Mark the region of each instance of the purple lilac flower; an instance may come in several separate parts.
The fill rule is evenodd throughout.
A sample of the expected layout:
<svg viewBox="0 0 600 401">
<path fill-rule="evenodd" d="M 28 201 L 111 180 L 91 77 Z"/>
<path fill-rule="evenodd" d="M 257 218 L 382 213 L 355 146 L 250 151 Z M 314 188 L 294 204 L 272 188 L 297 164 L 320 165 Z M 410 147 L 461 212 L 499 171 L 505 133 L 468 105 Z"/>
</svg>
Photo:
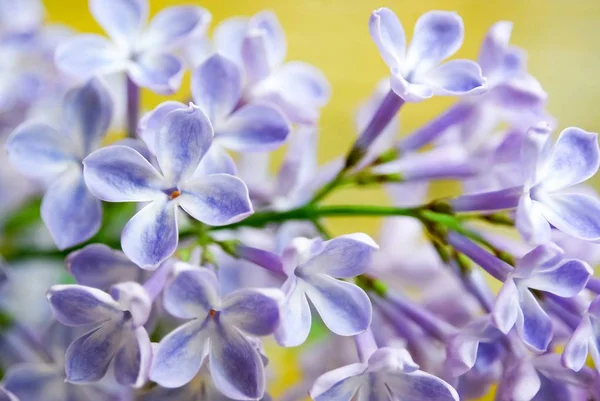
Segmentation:
<svg viewBox="0 0 600 401">
<path fill-rule="evenodd" d="M 151 299 L 145 289 L 139 284 L 132 282 L 123 282 L 112 287 L 109 294 L 94 288 L 77 285 L 62 285 L 50 287 L 48 299 L 58 321 L 68 326 L 76 327 L 93 325 L 93 329 L 74 341 L 67 350 L 65 357 L 66 380 L 73 383 L 85 383 L 98 381 L 104 377 L 109 368 L 113 370 L 118 384 L 140 387 L 146 382 L 150 366 L 152 351 L 149 335 L 143 327 L 149 316 L 151 309 Z"/>
<path fill-rule="evenodd" d="M 580 323 L 574 331 L 563 351 L 562 360 L 563 365 L 577 372 L 581 370 L 586 362 L 588 355 L 592 355 L 591 356 L 597 369 L 600 369 L 600 351 L 599 347 L 600 333 L 600 297 L 596 297 L 589 307 L 587 311 L 583 316 Z"/>
<path fill-rule="evenodd" d="M 129 259 L 143 268 L 152 269 L 175 252 L 178 242 L 177 210 L 179 205 L 195 219 L 210 225 L 223 225 L 239 221 L 253 212 L 245 184 L 238 178 L 228 174 L 214 174 L 209 165 L 200 163 L 214 140 L 212 128 L 207 118 L 200 109 L 191 104 L 188 109 L 171 111 L 163 120 L 156 139 L 157 158 L 160 172 L 137 151 L 127 146 L 115 145 L 98 150 L 84 160 L 84 176 L 90 191 L 103 200 L 113 202 L 150 202 L 128 222 L 122 233 L 121 242 L 123 250 Z"/>
<path fill-rule="evenodd" d="M 345 366 L 327 373 L 318 378 L 310 392 L 312 399 L 316 401 L 327 401 L 350 400 L 358 393 L 358 399 L 364 400 L 383 401 L 391 399 L 400 399 L 408 401 L 458 401 L 459 397 L 455 389 L 441 379 L 419 370 L 419 366 L 415 364 L 406 350 L 402 349 L 380 348 L 373 353 L 366 363 L 357 363 Z"/>
<path fill-rule="evenodd" d="M 276 290 L 243 289 L 233 292 L 222 300 L 219 295 L 219 283 L 214 273 L 206 268 L 182 267 L 164 291 L 164 302 L 166 310 L 174 316 L 190 320 L 162 339 L 154 355 L 151 372 L 151 379 L 166 388 L 180 387 L 191 381 L 198 373 L 205 359 L 208 358 L 212 378 L 217 389 L 226 396 L 235 399 L 261 399 L 265 390 L 265 382 L 263 362 L 259 353 L 247 335 L 254 336 L 265 336 L 273 333 L 279 325 L 280 317 L 279 307 L 280 293 Z"/>
<path fill-rule="evenodd" d="M 112 114 L 112 104 L 109 95 L 97 80 L 92 80 L 82 87 L 74 89 L 67 94 L 64 103 L 64 116 L 62 129 L 58 130 L 46 124 L 31 122 L 25 122 L 12 133 L 6 144 L 11 163 L 24 174 L 44 181 L 48 186 L 41 207 L 42 218 L 58 247 L 64 249 L 85 241 L 95 234 L 100 227 L 102 211 L 101 204 L 88 190 L 83 179 L 81 162 L 93 149 L 97 147 L 108 129 Z"/>
<path fill-rule="evenodd" d="M 104 28 L 111 40 L 95 34 L 78 35 L 58 48 L 55 57 L 56 63 L 61 70 L 85 80 L 91 76 L 106 74 L 119 71 L 126 71 L 130 79 L 138 86 L 148 88 L 156 92 L 166 94 L 172 93 L 179 87 L 183 74 L 183 63 L 173 54 L 192 34 L 206 29 L 211 19 L 210 13 L 201 7 L 193 6 L 170 7 L 159 12 L 146 27 L 149 6 L 147 0 L 89 0 L 90 10 L 96 21 Z"/>
<path fill-rule="evenodd" d="M 239 106 L 242 95 L 242 73 L 240 69 L 234 62 L 219 54 L 214 54 L 196 67 L 192 75 L 192 97 L 194 102 L 208 117 L 213 127 L 215 134 L 215 142 L 210 152 L 223 152 L 214 148 L 217 144 L 225 148 L 237 151 L 266 151 L 271 150 L 283 144 L 289 133 L 290 127 L 286 118 L 277 108 L 265 103 L 255 102 Z M 171 101 L 164 102 L 143 118 L 140 130 L 140 135 L 149 146 L 151 151 L 156 152 L 156 137 L 160 128 L 162 119 L 171 111 L 187 107 L 182 103 Z M 228 162 L 233 165 L 232 161 Z"/>
<path fill-rule="evenodd" d="M 550 243 L 538 246 L 518 261 L 516 266 L 508 275 L 499 293 L 492 313 L 495 325 L 506 335 L 516 324 L 518 334 L 528 346 L 537 351 L 545 351 L 552 337 L 553 332 L 550 318 L 542 308 L 532 290 L 542 291 L 564 298 L 572 298 L 582 291 L 592 273 L 592 269 L 584 262 L 572 259 L 563 259 L 563 251 L 554 244 Z"/>
<path fill-rule="evenodd" d="M 288 347 L 301 345 L 308 336 L 312 323 L 311 313 L 308 300 L 310 300 L 328 328 L 336 334 L 344 336 L 355 335 L 366 330 L 371 322 L 372 308 L 367 294 L 356 285 L 339 279 L 350 278 L 364 273 L 369 263 L 372 252 L 378 247 L 367 234 L 358 233 L 341 236 L 331 240 L 296 238 L 283 254 L 284 270 L 288 277 L 282 288 L 287 296 L 282 306 L 282 318 L 281 325 L 274 336 L 280 344 Z"/>
<path fill-rule="evenodd" d="M 234 61 L 243 68 L 245 81 L 244 98 L 245 102 L 260 100 L 276 104 L 292 122 L 304 124 L 314 124 L 318 119 L 321 108 L 328 102 L 331 95 L 330 85 L 320 70 L 309 64 L 298 61 L 284 62 L 287 50 L 287 46 L 283 30 L 275 15 L 268 11 L 261 11 L 250 18 L 236 17 L 224 21 L 215 28 L 214 37 L 214 49 Z"/>
<path fill-rule="evenodd" d="M 463 20 L 457 14 L 443 11 L 431 11 L 421 16 L 416 24 L 411 44 L 407 51 L 404 29 L 395 14 L 387 8 L 380 8 L 372 13 L 369 23 L 369 29 L 371 36 L 378 48 L 381 56 L 391 71 L 390 84 L 393 91 L 407 102 L 417 102 L 436 95 L 457 95 L 481 93 L 486 90 L 486 81 L 478 64 L 469 60 L 453 60 L 440 65 L 442 61 L 456 52 L 462 44 L 464 33 Z"/>
</svg>

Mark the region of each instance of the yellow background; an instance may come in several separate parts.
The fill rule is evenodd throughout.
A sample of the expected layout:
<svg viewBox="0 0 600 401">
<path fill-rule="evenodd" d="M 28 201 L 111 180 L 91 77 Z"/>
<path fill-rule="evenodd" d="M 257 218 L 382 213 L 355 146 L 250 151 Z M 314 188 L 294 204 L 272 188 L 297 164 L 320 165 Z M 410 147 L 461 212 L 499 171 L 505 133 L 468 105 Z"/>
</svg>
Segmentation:
<svg viewBox="0 0 600 401">
<path fill-rule="evenodd" d="M 559 129 L 572 125 L 596 132 L 600 129 L 600 79 L 600 2 L 596 0 L 402 0 L 392 1 L 352 0 L 296 0 L 292 1 L 260 0 L 208 0 L 203 2 L 168 0 L 150 0 L 152 13 L 166 6 L 178 4 L 198 4 L 209 10 L 213 16 L 213 26 L 223 19 L 235 15 L 249 15 L 266 8 L 276 12 L 286 32 L 288 44 L 288 59 L 300 59 L 312 63 L 323 70 L 333 87 L 333 98 L 324 110 L 320 124 L 321 134 L 319 156 L 322 161 L 341 155 L 350 145 L 354 137 L 353 114 L 358 103 L 369 95 L 377 82 L 388 73 L 369 37 L 367 23 L 371 10 L 384 6 L 395 10 L 410 37 L 414 23 L 420 14 L 432 9 L 455 10 L 464 18 L 466 31 L 465 44 L 456 57 L 476 58 L 481 41 L 490 25 L 499 20 L 509 20 L 514 22 L 512 43 L 528 50 L 529 70 L 540 81 L 550 97 L 549 110 L 558 120 Z M 45 0 L 51 22 L 62 22 L 82 32 L 103 32 L 89 14 L 86 0 Z M 443 98 L 406 106 L 401 113 L 401 133 L 408 133 L 448 106 L 454 100 Z M 376 190 L 349 190 L 331 196 L 330 203 L 385 203 L 381 192 Z M 375 235 L 376 225 L 372 220 L 336 220 L 332 227 L 335 232 L 365 231 Z M 294 352 L 288 351 L 274 356 L 276 366 L 288 373 L 286 383 L 293 379 L 293 362 L 281 363 Z M 144 94 L 144 106 L 148 109 L 163 100 L 159 96 Z M 277 396 L 286 384 L 278 380 L 273 389 L 273 395 Z M 187 88 L 183 88 L 179 94 L 188 93 Z"/>
</svg>

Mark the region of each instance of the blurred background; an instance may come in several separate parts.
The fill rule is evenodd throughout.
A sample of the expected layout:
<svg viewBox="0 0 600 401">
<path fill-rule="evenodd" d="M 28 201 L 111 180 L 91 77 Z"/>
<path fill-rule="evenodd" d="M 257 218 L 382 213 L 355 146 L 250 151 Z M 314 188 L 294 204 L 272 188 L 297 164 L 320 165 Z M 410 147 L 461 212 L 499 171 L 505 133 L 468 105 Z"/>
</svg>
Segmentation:
<svg viewBox="0 0 600 401">
<path fill-rule="evenodd" d="M 558 121 L 559 129 L 573 125 L 595 132 L 600 131 L 600 80 L 596 79 L 600 66 L 600 6 L 597 0 L 438 0 L 401 1 L 343 0 L 251 0 L 205 0 L 199 3 L 213 14 L 213 27 L 221 20 L 236 15 L 251 15 L 262 9 L 271 9 L 277 14 L 286 32 L 288 44 L 288 59 L 304 60 L 322 69 L 333 87 L 333 96 L 329 105 L 324 108 L 319 126 L 321 134 L 319 158 L 323 162 L 344 154 L 355 137 L 354 114 L 359 103 L 370 95 L 378 81 L 389 73 L 368 34 L 367 23 L 371 10 L 384 6 L 393 9 L 401 20 L 409 37 L 416 19 L 424 12 L 435 9 L 456 11 L 464 18 L 466 32 L 465 43 L 456 56 L 475 59 L 486 31 L 495 22 L 506 19 L 515 23 L 511 43 L 527 50 L 530 73 L 538 79 L 549 95 L 549 111 Z M 45 0 L 49 22 L 65 24 L 81 32 L 102 32 L 89 13 L 86 1 Z M 440 112 L 454 101 L 449 98 L 437 98 L 418 104 L 410 104 L 402 109 L 400 135 L 410 132 Z M 290 362 L 296 350 L 277 351 L 273 347 L 269 350 L 277 375 L 271 391 L 276 400 L 283 389 L 298 378 L 296 363 Z M 332 203 L 386 203 L 382 190 L 362 190 L 358 191 L 340 191 L 327 200 Z M 364 231 L 376 236 L 377 220 L 342 220 L 330 221 L 333 233 Z M 152 14 L 169 5 L 195 3 L 188 0 L 150 0 Z M 157 95 L 143 93 L 144 108 L 149 109 L 165 99 Z M 175 98 L 185 99 L 189 91 L 186 82 Z M 435 187 L 436 192 L 446 191 L 445 187 Z"/>
</svg>

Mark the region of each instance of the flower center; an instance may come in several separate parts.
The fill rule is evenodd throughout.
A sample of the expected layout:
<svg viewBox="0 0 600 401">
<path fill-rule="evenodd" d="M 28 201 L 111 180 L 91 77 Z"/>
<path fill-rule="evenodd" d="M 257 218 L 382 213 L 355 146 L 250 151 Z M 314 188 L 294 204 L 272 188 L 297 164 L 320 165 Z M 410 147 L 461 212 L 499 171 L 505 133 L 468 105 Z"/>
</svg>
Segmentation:
<svg viewBox="0 0 600 401">
<path fill-rule="evenodd" d="M 217 314 L 217 311 L 213 310 L 215 309 L 210 309 L 209 314 L 209 316 L 214 318 Z"/>
<path fill-rule="evenodd" d="M 173 200 L 177 198 L 181 195 L 181 191 L 177 190 L 175 190 L 170 193 L 169 198 L 171 200 Z"/>
</svg>

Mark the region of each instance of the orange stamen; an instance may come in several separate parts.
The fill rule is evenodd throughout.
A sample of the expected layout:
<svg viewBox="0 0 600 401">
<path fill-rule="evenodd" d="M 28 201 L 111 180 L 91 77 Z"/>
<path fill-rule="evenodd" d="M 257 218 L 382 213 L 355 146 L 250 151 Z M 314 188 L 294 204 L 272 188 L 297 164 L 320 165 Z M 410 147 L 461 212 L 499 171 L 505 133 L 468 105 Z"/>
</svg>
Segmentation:
<svg viewBox="0 0 600 401">
<path fill-rule="evenodd" d="M 172 200 L 177 198 L 181 195 L 181 191 L 177 190 L 173 191 L 170 195 L 170 199 Z"/>
</svg>

